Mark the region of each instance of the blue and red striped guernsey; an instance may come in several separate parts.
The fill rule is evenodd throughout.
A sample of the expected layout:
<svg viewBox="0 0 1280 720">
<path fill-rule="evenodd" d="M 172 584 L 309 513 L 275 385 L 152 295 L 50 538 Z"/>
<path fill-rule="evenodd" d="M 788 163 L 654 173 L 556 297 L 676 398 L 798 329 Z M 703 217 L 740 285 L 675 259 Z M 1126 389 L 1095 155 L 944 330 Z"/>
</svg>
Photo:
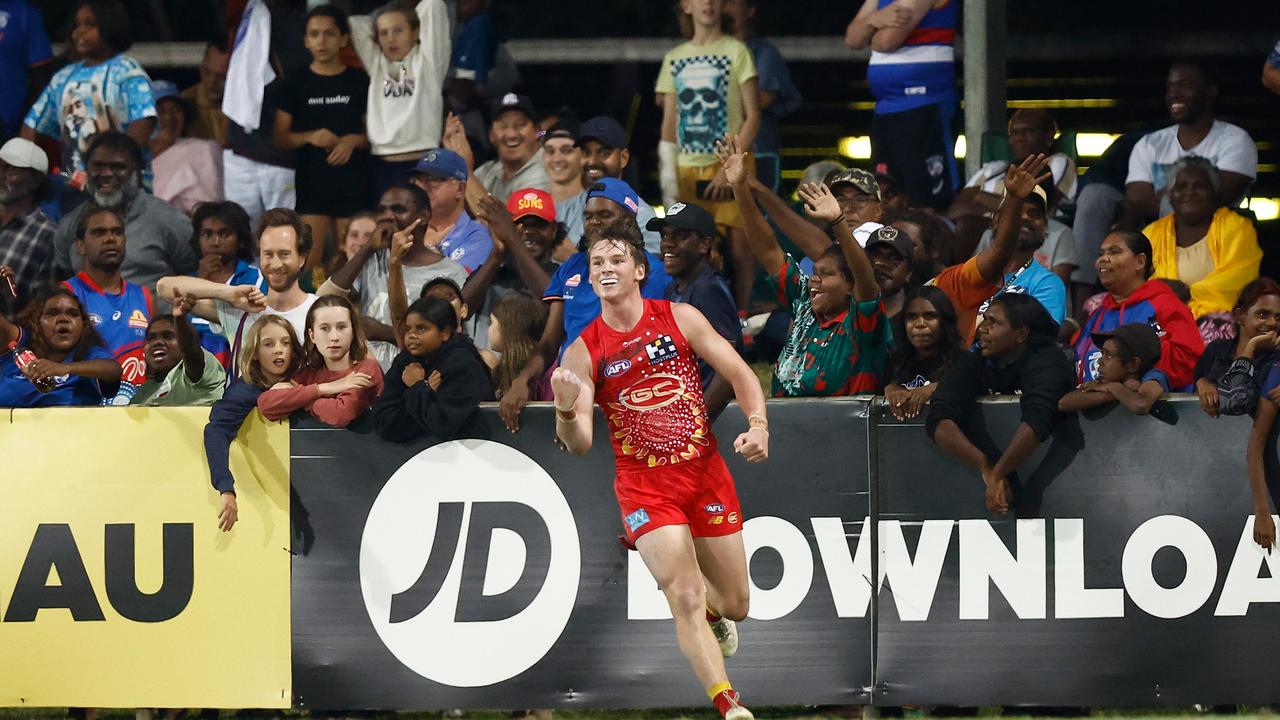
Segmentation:
<svg viewBox="0 0 1280 720">
<path fill-rule="evenodd" d="M 954 54 L 954 43 L 959 13 L 959 2 L 949 0 L 941 6 L 930 9 L 898 49 L 892 52 L 872 52 L 868 68 L 868 81 L 873 95 L 877 100 L 875 112 L 881 114 L 907 111 L 930 104 L 954 104 L 956 100 Z M 880 9 L 892 4 L 893 0 L 877 0 Z"/>
<path fill-rule="evenodd" d="M 146 367 L 144 351 L 146 329 L 154 312 L 154 305 L 149 289 L 125 281 L 119 294 L 107 293 L 85 273 L 81 272 L 64 283 L 83 303 L 91 321 L 123 371 L 120 388 L 120 397 L 127 400 L 146 379 Z"/>
</svg>

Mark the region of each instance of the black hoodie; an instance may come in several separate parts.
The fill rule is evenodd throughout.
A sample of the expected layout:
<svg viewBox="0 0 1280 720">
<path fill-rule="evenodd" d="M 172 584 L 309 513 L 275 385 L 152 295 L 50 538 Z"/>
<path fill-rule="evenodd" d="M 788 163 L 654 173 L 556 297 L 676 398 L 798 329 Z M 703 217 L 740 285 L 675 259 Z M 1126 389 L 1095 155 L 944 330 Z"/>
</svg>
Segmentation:
<svg viewBox="0 0 1280 720">
<path fill-rule="evenodd" d="M 420 359 L 405 351 L 399 354 L 386 374 L 383 391 L 371 409 L 376 432 L 383 440 L 398 442 L 425 439 L 433 444 L 459 438 L 482 436 L 484 427 L 478 409 L 478 403 L 495 399 L 490 373 L 471 340 L 460 333 L 455 333 L 431 358 Z M 442 381 L 439 390 L 432 391 L 425 380 L 407 388 L 402 380 L 402 372 L 412 362 L 422 366 L 427 377 L 437 370 L 441 373 Z"/>
</svg>

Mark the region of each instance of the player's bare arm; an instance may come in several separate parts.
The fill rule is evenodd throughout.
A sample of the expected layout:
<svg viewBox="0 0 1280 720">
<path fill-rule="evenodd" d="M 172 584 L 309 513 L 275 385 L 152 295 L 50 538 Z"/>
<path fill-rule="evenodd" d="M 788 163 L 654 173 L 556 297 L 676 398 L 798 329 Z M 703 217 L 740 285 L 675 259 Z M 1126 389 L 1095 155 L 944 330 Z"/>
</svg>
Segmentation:
<svg viewBox="0 0 1280 720">
<path fill-rule="evenodd" d="M 561 366 L 554 371 L 551 378 L 556 418 L 556 434 L 567 449 L 577 455 L 584 455 L 590 449 L 593 439 L 593 425 L 592 421 L 594 394 L 589 352 L 580 338 L 566 350 Z"/>
<path fill-rule="evenodd" d="M 762 462 L 768 458 L 768 426 L 764 396 L 758 380 L 752 370 L 732 346 L 717 332 L 697 309 L 687 304 L 676 303 L 671 306 L 674 317 L 680 330 L 695 353 L 710 364 L 719 375 L 731 383 L 738 405 L 747 416 L 749 428 L 734 441 L 734 449 L 749 462 Z"/>
</svg>

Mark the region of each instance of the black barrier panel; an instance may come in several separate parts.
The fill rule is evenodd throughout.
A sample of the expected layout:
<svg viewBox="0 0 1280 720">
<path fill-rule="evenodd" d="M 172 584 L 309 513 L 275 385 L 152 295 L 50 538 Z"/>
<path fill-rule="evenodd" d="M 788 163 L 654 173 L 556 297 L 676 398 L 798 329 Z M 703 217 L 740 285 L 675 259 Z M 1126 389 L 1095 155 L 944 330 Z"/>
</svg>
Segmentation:
<svg viewBox="0 0 1280 720">
<path fill-rule="evenodd" d="M 553 443 L 553 413 L 547 405 L 527 409 L 520 433 L 513 436 L 500 426 L 495 408 L 483 409 L 493 442 L 469 441 L 429 449 L 389 444 L 367 435 L 304 424 L 292 432 L 295 550 L 293 566 L 293 673 L 296 705 L 322 709 L 559 708 L 694 706 L 708 702 L 676 646 L 672 621 L 650 618 L 666 613 L 665 601 L 637 557 L 618 544 L 621 522 L 612 491 L 613 457 L 598 413 L 595 446 L 584 459 L 561 452 Z M 753 589 L 752 617 L 740 624 L 741 648 L 727 666 L 735 685 L 752 704 L 868 703 L 870 681 L 869 546 L 856 556 L 869 506 L 867 402 L 841 401 L 771 403 L 772 457 L 766 464 L 749 465 L 732 454 L 732 441 L 746 426 L 739 410 L 730 407 L 716 430 L 742 502 Z"/>
<path fill-rule="evenodd" d="M 1171 402 L 1162 418 L 1134 416 L 1120 409 L 1070 422 L 1024 466 L 1018 513 L 999 519 L 986 513 L 981 478 L 932 446 L 919 423 L 899 424 L 890 417 L 878 422 L 880 562 L 887 579 L 878 600 L 876 703 L 883 704 L 1135 706 L 1280 702 L 1280 683 L 1264 659 L 1280 656 L 1278 563 L 1270 573 L 1260 568 L 1264 557 L 1244 532 L 1251 508 L 1243 455 L 1249 418 L 1207 419 L 1193 398 Z M 1018 423 L 1018 404 L 1005 400 L 983 405 L 996 441 L 1007 441 Z"/>
</svg>

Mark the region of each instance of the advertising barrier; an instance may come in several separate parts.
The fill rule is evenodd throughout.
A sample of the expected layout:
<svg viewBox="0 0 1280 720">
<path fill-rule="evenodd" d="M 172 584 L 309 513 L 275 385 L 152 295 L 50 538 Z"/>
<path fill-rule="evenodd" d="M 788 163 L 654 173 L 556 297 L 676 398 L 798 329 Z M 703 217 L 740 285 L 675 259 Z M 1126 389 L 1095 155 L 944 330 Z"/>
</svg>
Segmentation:
<svg viewBox="0 0 1280 720">
<path fill-rule="evenodd" d="M 665 599 L 637 555 L 620 545 L 621 519 L 612 491 L 613 460 L 599 416 L 592 451 L 578 459 L 555 446 L 552 408 L 533 406 L 524 413 L 521 432 L 513 436 L 499 423 L 495 409 L 484 409 L 494 440 L 467 440 L 430 448 L 391 445 L 369 436 L 311 426 L 293 431 L 293 472 L 301 510 L 294 519 L 306 541 L 294 559 L 294 657 L 296 704 L 308 708 L 634 707 L 703 705 L 707 700 L 679 651 Z M 741 624 L 742 648 L 729 664 L 731 675 L 752 702 L 850 704 L 869 701 L 871 647 L 869 573 L 871 549 L 858 543 L 869 508 L 867 402 L 844 400 L 772 404 L 770 422 L 790 439 L 773 445 L 769 463 L 750 466 L 732 453 L 732 439 L 746 428 L 741 413 L 732 408 L 715 428 L 748 517 L 742 529 L 753 583 L 750 619 Z"/>
<path fill-rule="evenodd" d="M 580 459 L 555 446 L 552 408 L 531 405 L 513 436 L 486 405 L 487 437 L 430 447 L 390 444 L 360 431 L 251 421 L 232 451 L 241 518 L 233 533 L 220 533 L 200 440 L 207 409 L 73 409 L 11 412 L 0 426 L 6 511 L 0 544 L 0 706 L 295 707 L 308 709 L 575 708 L 701 706 L 707 701 L 677 647 L 664 597 L 639 558 L 619 543 L 622 521 L 612 492 L 613 458 L 599 417 L 594 448 Z M 746 421 L 731 407 L 715 428 L 742 501 L 742 518 L 707 510 L 706 522 L 741 522 L 751 578 L 751 611 L 728 672 L 752 705 L 1009 705 L 1141 706 L 1280 702 L 1280 688 L 1266 660 L 1280 652 L 1280 558 L 1254 546 L 1244 460 L 1248 418 L 1207 418 L 1192 398 L 1179 398 L 1144 418 L 1116 409 L 1072 417 L 1019 471 L 1016 510 L 1003 518 L 986 512 L 980 476 L 937 451 L 917 423 L 899 423 L 863 399 L 770 402 L 771 459 L 751 466 L 728 449 Z M 1019 421 L 1017 400 L 997 399 L 981 405 L 994 438 L 1007 441 Z"/>
<path fill-rule="evenodd" d="M 251 420 L 232 450 L 241 522 L 230 534 L 216 528 L 220 497 L 210 488 L 201 437 L 209 409 L 68 408 L 6 411 L 0 422 L 0 456 L 6 460 L 0 482 L 5 502 L 0 537 L 0 706 L 177 707 L 233 707 L 284 708 L 290 705 L 288 427 Z"/>
<path fill-rule="evenodd" d="M 998 519 L 986 512 L 981 478 L 924 441 L 920 424 L 899 424 L 890 417 L 878 419 L 880 573 L 884 587 L 878 597 L 876 702 L 886 704 L 1128 706 L 1275 703 L 1280 695 L 1274 671 L 1257 660 L 1280 655 L 1280 554 L 1265 555 L 1254 542 L 1243 450 L 1250 428 L 1248 417 L 1207 418 L 1193 398 L 1163 403 L 1156 414 L 1139 418 L 1117 406 L 1068 420 L 1058 434 L 1020 469 L 1021 490 L 1016 511 Z M 1020 422 L 1017 400 L 997 400 L 983 406 L 994 439 L 1007 442 Z"/>
</svg>

